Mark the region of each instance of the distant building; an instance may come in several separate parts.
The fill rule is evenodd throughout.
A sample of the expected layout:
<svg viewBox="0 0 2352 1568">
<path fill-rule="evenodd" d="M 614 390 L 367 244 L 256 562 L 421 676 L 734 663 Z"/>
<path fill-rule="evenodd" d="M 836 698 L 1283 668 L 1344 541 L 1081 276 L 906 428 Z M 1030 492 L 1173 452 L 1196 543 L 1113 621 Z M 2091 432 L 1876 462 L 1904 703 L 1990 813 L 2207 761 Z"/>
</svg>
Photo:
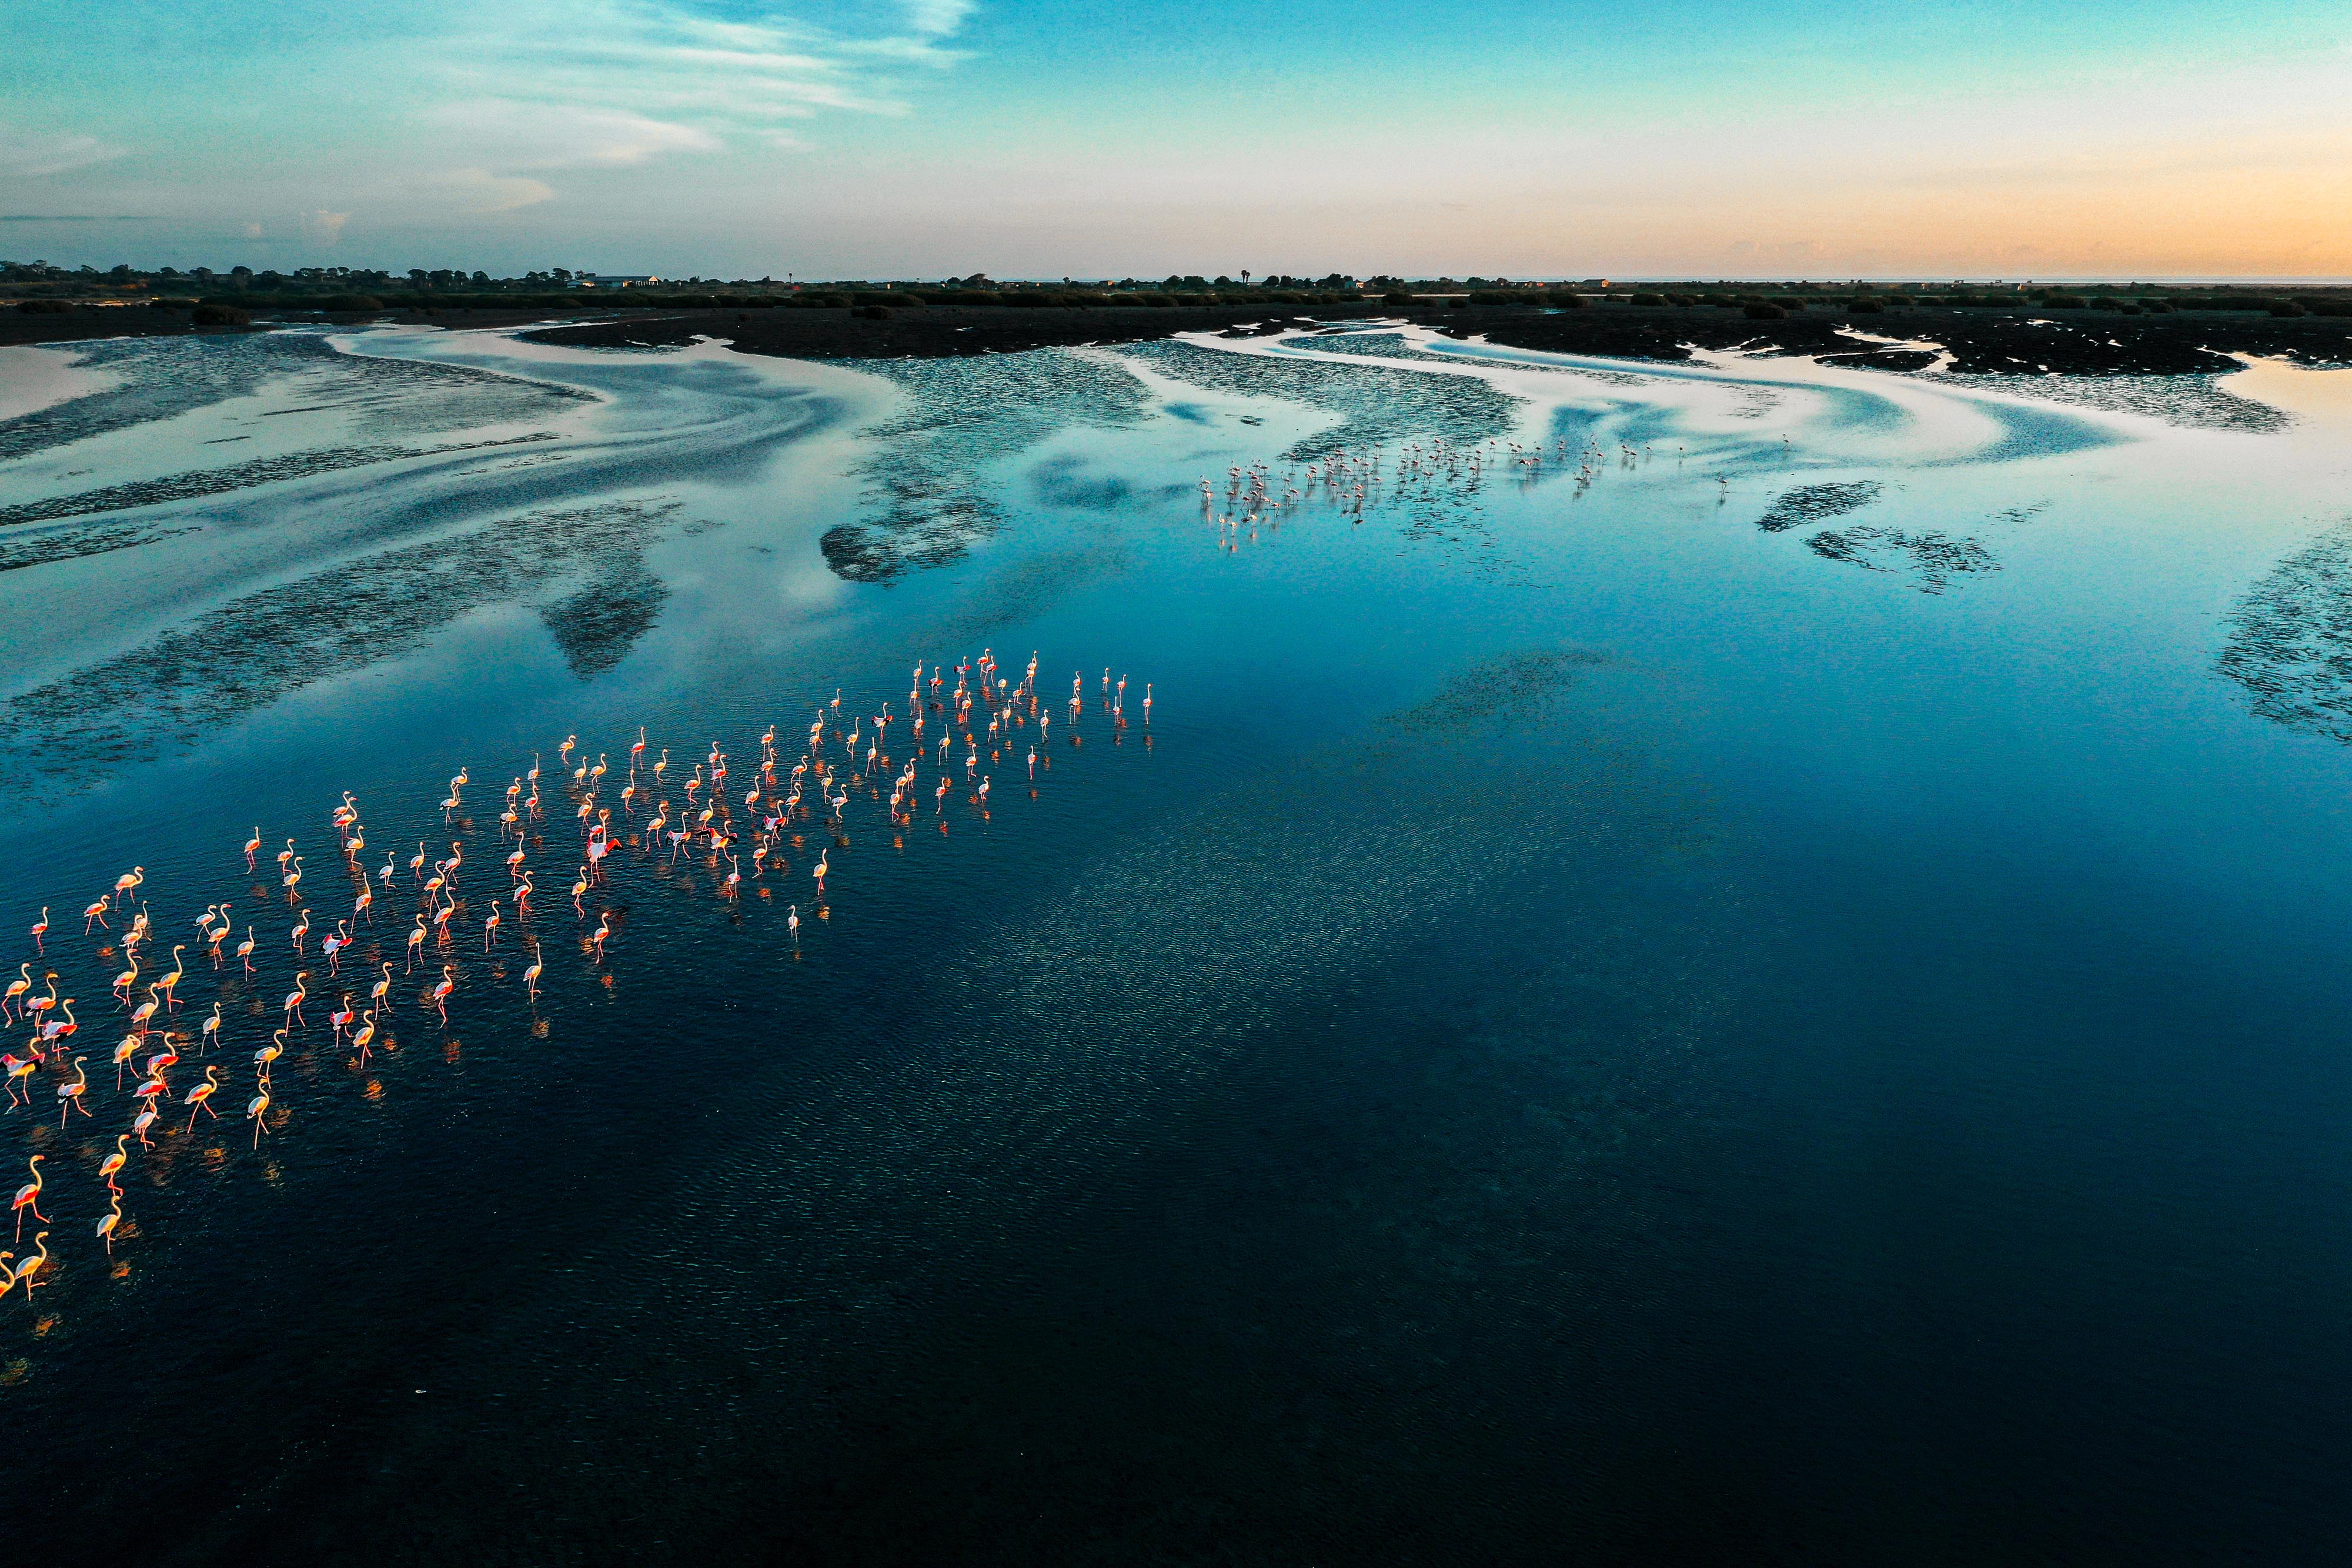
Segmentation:
<svg viewBox="0 0 2352 1568">
<path fill-rule="evenodd" d="M 662 279 L 656 276 L 595 275 L 576 277 L 574 282 L 583 287 L 614 287 L 623 288 L 662 283 Z"/>
</svg>

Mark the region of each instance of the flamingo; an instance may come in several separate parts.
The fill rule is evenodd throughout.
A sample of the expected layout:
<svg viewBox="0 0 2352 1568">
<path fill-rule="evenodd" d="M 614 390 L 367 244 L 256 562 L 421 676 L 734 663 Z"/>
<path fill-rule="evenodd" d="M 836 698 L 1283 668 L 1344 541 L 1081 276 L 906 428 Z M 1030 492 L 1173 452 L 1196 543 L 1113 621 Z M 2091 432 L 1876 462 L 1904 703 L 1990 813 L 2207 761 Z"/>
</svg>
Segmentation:
<svg viewBox="0 0 2352 1568">
<path fill-rule="evenodd" d="M 257 1150 L 259 1139 L 266 1130 L 266 1114 L 271 1102 L 267 1084 L 259 1085 L 257 1094 L 247 1102 L 245 1114 L 254 1124 L 255 1133 L 253 1147 Z"/>
<path fill-rule="evenodd" d="M 88 1085 L 82 1064 L 87 1059 L 77 1055 L 72 1061 L 72 1068 L 76 1074 L 76 1082 L 59 1085 L 56 1091 L 60 1105 L 60 1127 L 64 1127 L 69 1111 L 78 1110 L 86 1116 L 92 1114 L 84 1102 Z"/>
<path fill-rule="evenodd" d="M 371 988 L 370 999 L 372 1003 L 381 1004 L 388 995 L 392 983 L 390 964 L 386 961 L 380 961 L 383 975 Z"/>
<path fill-rule="evenodd" d="M 610 911 L 604 911 L 600 915 L 600 924 L 591 936 L 598 963 L 603 961 L 604 946 L 611 935 L 609 920 Z"/>
<path fill-rule="evenodd" d="M 110 1198 L 110 1212 L 97 1222 L 96 1236 L 103 1240 L 110 1258 L 114 1233 L 121 1219 L 121 1195 L 118 1189 Z"/>
<path fill-rule="evenodd" d="M 28 1079 L 39 1063 L 39 1057 L 18 1058 L 12 1053 L 0 1055 L 0 1062 L 5 1065 L 8 1098 L 12 1110 L 20 1104 L 29 1104 L 29 1098 L 19 1098 L 24 1080 Z"/>
<path fill-rule="evenodd" d="M 426 917 L 420 914 L 415 916 L 415 927 L 409 936 L 406 942 L 408 964 L 403 973 L 413 972 L 418 956 L 426 939 Z"/>
<path fill-rule="evenodd" d="M 286 1030 L 282 1029 L 274 1033 L 272 1043 L 256 1051 L 253 1057 L 259 1081 L 266 1084 L 268 1081 L 270 1065 L 285 1051 Z"/>
<path fill-rule="evenodd" d="M 485 943 L 485 952 L 489 951 L 493 946 L 496 931 L 501 921 L 497 900 L 493 899 L 489 911 L 484 921 Z"/>
<path fill-rule="evenodd" d="M 447 1022 L 446 1009 L 446 1003 L 455 986 L 455 966 L 445 965 L 443 978 L 434 986 L 427 998 L 436 1011 L 445 1026 Z"/>
<path fill-rule="evenodd" d="M 302 877 L 301 856 L 293 857 L 292 865 L 294 869 L 282 879 L 282 885 L 288 892 L 290 897 Z"/>
<path fill-rule="evenodd" d="M 16 1020 L 16 1005 L 17 998 L 26 994 L 32 988 L 29 961 L 20 965 L 20 978 L 7 983 L 4 995 L 0 995 L 0 1016 L 12 1022 Z"/>
<path fill-rule="evenodd" d="M 361 1027 L 352 1033 L 352 1043 L 360 1053 L 359 1060 L 362 1064 L 369 1059 L 371 1043 L 376 1033 L 375 1010 L 371 1009 L 362 1015 Z"/>
<path fill-rule="evenodd" d="M 254 830 L 254 836 L 243 846 L 249 874 L 256 870 L 257 856 L 262 841 L 260 831 L 257 824 Z"/>
<path fill-rule="evenodd" d="M 120 899 L 127 899 L 143 882 L 143 867 L 135 867 L 132 872 L 118 878 L 111 896 Z"/>
<path fill-rule="evenodd" d="M 173 970 L 155 983 L 152 989 L 160 990 L 163 995 L 168 1008 L 176 1006 L 175 987 L 184 977 L 184 969 L 181 960 L 184 946 L 175 946 L 173 951 L 174 966 Z"/>
<path fill-rule="evenodd" d="M 31 925 L 30 934 L 37 942 L 37 953 L 45 956 L 45 934 L 49 925 L 48 915 L 48 906 L 43 906 L 41 918 Z"/>
<path fill-rule="evenodd" d="M 339 921 L 337 930 L 322 938 L 322 951 L 329 960 L 331 977 L 339 974 L 340 951 L 351 945 L 352 938 L 349 933 L 347 921 Z"/>
<path fill-rule="evenodd" d="M 36 1220 L 45 1224 L 49 1222 L 37 1207 L 37 1202 L 46 1184 L 38 1166 L 47 1156 L 37 1154 L 28 1161 L 28 1169 L 33 1178 L 29 1183 L 20 1187 L 15 1195 L 12 1207 L 16 1212 L 16 1239 L 21 1240 L 21 1227 L 24 1211 L 30 1209 Z"/>
<path fill-rule="evenodd" d="M 89 935 L 93 922 L 98 925 L 112 929 L 103 916 L 111 906 L 110 900 L 102 899 L 87 906 L 85 910 L 85 934 Z"/>
<path fill-rule="evenodd" d="M 824 889 L 824 880 L 829 869 L 828 851 L 821 851 L 819 860 L 814 868 L 813 874 L 821 894 Z"/>
<path fill-rule="evenodd" d="M 125 1036 L 113 1050 L 111 1060 L 118 1071 L 117 1084 L 118 1090 L 121 1088 L 123 1069 L 131 1062 L 140 1046 L 143 1043 L 143 1035 L 135 1031 Z"/>
<path fill-rule="evenodd" d="M 140 1138 L 143 1148 L 152 1149 L 152 1144 L 148 1140 L 147 1133 L 157 1118 L 157 1113 L 152 1101 L 135 1118 L 132 1126 L 132 1134 Z M 156 1087 L 159 1093 L 162 1087 L 159 1082 Z"/>
<path fill-rule="evenodd" d="M 307 1022 L 301 1019 L 300 1008 L 307 996 L 307 970 L 297 973 L 295 989 L 287 995 L 283 1009 L 286 1014 L 307 1028 Z"/>
<path fill-rule="evenodd" d="M 202 1026 L 200 1042 L 200 1054 L 216 1045 L 222 1019 L 222 1004 L 216 1001 L 211 1015 Z"/>
<path fill-rule="evenodd" d="M 59 1005 L 65 1016 L 62 1020 L 46 1020 L 39 1027 L 38 1041 L 46 1057 L 47 1044 L 69 1036 L 76 1032 L 79 1024 L 74 1020 L 71 1009 L 74 998 L 65 998 Z"/>
<path fill-rule="evenodd" d="M 248 977 L 257 973 L 250 958 L 256 945 L 252 926 L 248 925 L 247 937 L 236 950 L 243 965 L 245 972 Z"/>
<path fill-rule="evenodd" d="M 99 1176 L 110 1187 L 119 1191 L 115 1178 L 127 1164 L 127 1146 L 131 1134 L 119 1134 L 115 1152 L 108 1155 L 100 1167 Z"/>
<path fill-rule="evenodd" d="M 30 1291 L 37 1287 L 33 1276 L 49 1261 L 46 1242 L 47 1230 L 37 1233 L 36 1242 L 39 1250 L 37 1256 L 22 1260 L 16 1264 L 11 1283 L 24 1285 L 29 1306 Z"/>
<path fill-rule="evenodd" d="M 543 971 L 543 963 L 539 942 L 535 937 L 532 942 L 533 961 L 526 969 L 523 976 L 529 994 L 534 1001 L 538 993 L 538 981 Z"/>
<path fill-rule="evenodd" d="M 192 1107 L 186 1131 L 191 1132 L 198 1111 L 217 1120 L 217 1113 L 212 1111 L 207 1102 L 217 1088 L 217 1066 L 208 1066 L 205 1070 L 206 1082 L 191 1088 L 183 1103 Z"/>
</svg>

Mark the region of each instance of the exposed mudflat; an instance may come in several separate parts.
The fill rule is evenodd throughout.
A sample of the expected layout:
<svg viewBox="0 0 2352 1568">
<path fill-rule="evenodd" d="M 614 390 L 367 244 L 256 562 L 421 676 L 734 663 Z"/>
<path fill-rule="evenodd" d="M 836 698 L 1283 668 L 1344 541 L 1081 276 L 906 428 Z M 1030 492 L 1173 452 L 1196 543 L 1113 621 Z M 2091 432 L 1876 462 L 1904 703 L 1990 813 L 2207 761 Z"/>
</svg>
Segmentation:
<svg viewBox="0 0 2352 1568">
<path fill-rule="evenodd" d="M 1641 359 L 1685 360 L 1690 347 L 1718 350 L 1742 347 L 1897 371 L 1916 371 L 1934 361 L 1927 352 L 1860 340 L 1849 332 L 1941 344 L 1961 372 L 2035 375 L 2177 374 L 2230 369 L 2229 354 L 2287 356 L 2313 364 L 2352 364 L 2352 319 L 2317 316 L 2285 318 L 2236 311 L 2181 311 L 2128 316 L 2103 309 L 1906 308 L 1860 314 L 1835 308 L 1807 308 L 1778 320 L 1750 320 L 1739 310 L 1708 307 L 1656 308 L 1611 305 L 1545 314 L 1519 308 L 1474 308 L 1444 312 L 1448 335 L 1484 335 L 1496 342 L 1549 351 Z"/>
<path fill-rule="evenodd" d="M 1603 305 L 1566 311 L 1534 306 L 1390 307 L 1371 299 L 1351 307 L 1255 306 L 1057 308 L 903 308 L 872 319 L 849 308 L 643 309 L 631 312 L 455 309 L 434 313 L 386 312 L 382 319 L 476 329 L 551 323 L 531 338 L 582 348 L 673 347 L 718 337 L 748 352 L 802 359 L 952 358 L 1052 347 L 1151 341 L 1186 332 L 1249 330 L 1285 321 L 1391 316 L 1509 345 L 1564 353 L 1671 361 L 1687 359 L 1691 349 L 1748 348 L 1900 371 L 1926 369 L 1937 356 L 1920 349 L 1851 336 L 1935 341 L 1953 354 L 1952 369 L 1966 372 L 2034 375 L 2174 374 L 2223 369 L 2231 353 L 2291 357 L 2310 364 L 2352 365 L 2352 318 L 2192 310 L 2128 316 L 2101 308 L 1900 307 L 1873 313 L 1830 307 L 1802 308 L 1780 320 L 1751 320 L 1736 308 Z M 0 346 L 128 336 L 176 336 L 196 331 L 186 314 L 138 308 L 91 308 L 39 316 L 0 310 Z M 380 319 L 334 316 L 337 322 Z"/>
<path fill-rule="evenodd" d="M 1667 361 L 1687 359 L 1691 349 L 1757 349 L 1897 371 L 1923 370 L 1936 357 L 1924 350 L 1860 340 L 1849 329 L 1884 338 L 1929 340 L 1946 347 L 1960 371 L 2012 374 L 2171 374 L 2227 369 L 2230 353 L 2289 356 L 2314 364 L 2352 364 L 2352 318 L 2278 318 L 2245 312 L 2187 311 L 2127 317 L 2102 309 L 1902 308 L 1874 313 L 1810 308 L 1780 320 L 1750 320 L 1738 309 L 1707 307 L 1654 308 L 1607 304 L 1574 311 L 1517 306 L 1398 309 L 1370 302 L 1350 310 L 1264 306 L 1045 309 L 934 308 L 894 310 L 883 320 L 858 317 L 848 309 L 709 310 L 664 312 L 547 329 L 533 338 L 576 346 L 677 346 L 705 337 L 728 338 L 742 351 L 806 358 L 927 358 L 1007 352 L 1039 347 L 1148 341 L 1182 333 L 1253 327 L 1301 317 L 1393 315 L 1457 335 L 1555 352 Z"/>
</svg>

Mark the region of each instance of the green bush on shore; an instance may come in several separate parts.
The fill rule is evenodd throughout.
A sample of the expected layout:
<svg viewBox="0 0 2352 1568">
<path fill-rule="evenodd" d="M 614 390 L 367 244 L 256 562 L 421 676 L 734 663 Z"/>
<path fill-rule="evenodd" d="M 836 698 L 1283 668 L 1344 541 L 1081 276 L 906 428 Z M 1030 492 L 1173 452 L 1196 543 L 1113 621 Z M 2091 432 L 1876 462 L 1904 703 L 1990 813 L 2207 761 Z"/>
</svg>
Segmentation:
<svg viewBox="0 0 2352 1568">
<path fill-rule="evenodd" d="M 197 306 L 192 313 L 193 323 L 197 326 L 242 326 L 249 324 L 253 319 L 249 312 L 238 307 L 214 303 L 204 303 Z"/>
<path fill-rule="evenodd" d="M 1743 306 L 1743 313 L 1749 319 L 1766 320 L 1785 319 L 1789 313 L 1783 307 L 1768 302 L 1759 301 Z"/>
</svg>

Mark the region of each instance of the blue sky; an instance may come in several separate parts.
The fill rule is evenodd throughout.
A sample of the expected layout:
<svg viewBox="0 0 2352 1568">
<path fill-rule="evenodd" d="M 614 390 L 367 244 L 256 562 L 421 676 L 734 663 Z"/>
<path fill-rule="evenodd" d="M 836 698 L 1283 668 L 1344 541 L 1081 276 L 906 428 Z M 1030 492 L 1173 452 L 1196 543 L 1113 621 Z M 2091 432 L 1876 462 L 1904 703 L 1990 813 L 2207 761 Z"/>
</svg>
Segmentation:
<svg viewBox="0 0 2352 1568">
<path fill-rule="evenodd" d="M 2298 1 L 1864 5 L 1847 0 L 1564 4 L 1306 0 L 1246 6 L 913 0 L 770 5 L 723 0 L 152 4 L 16 0 L 0 63 L 0 256 L 80 264 L 541 267 L 735 276 L 1097 276 L 1387 270 L 1540 276 L 2347 276 L 2352 256 L 2352 5 Z"/>
</svg>

